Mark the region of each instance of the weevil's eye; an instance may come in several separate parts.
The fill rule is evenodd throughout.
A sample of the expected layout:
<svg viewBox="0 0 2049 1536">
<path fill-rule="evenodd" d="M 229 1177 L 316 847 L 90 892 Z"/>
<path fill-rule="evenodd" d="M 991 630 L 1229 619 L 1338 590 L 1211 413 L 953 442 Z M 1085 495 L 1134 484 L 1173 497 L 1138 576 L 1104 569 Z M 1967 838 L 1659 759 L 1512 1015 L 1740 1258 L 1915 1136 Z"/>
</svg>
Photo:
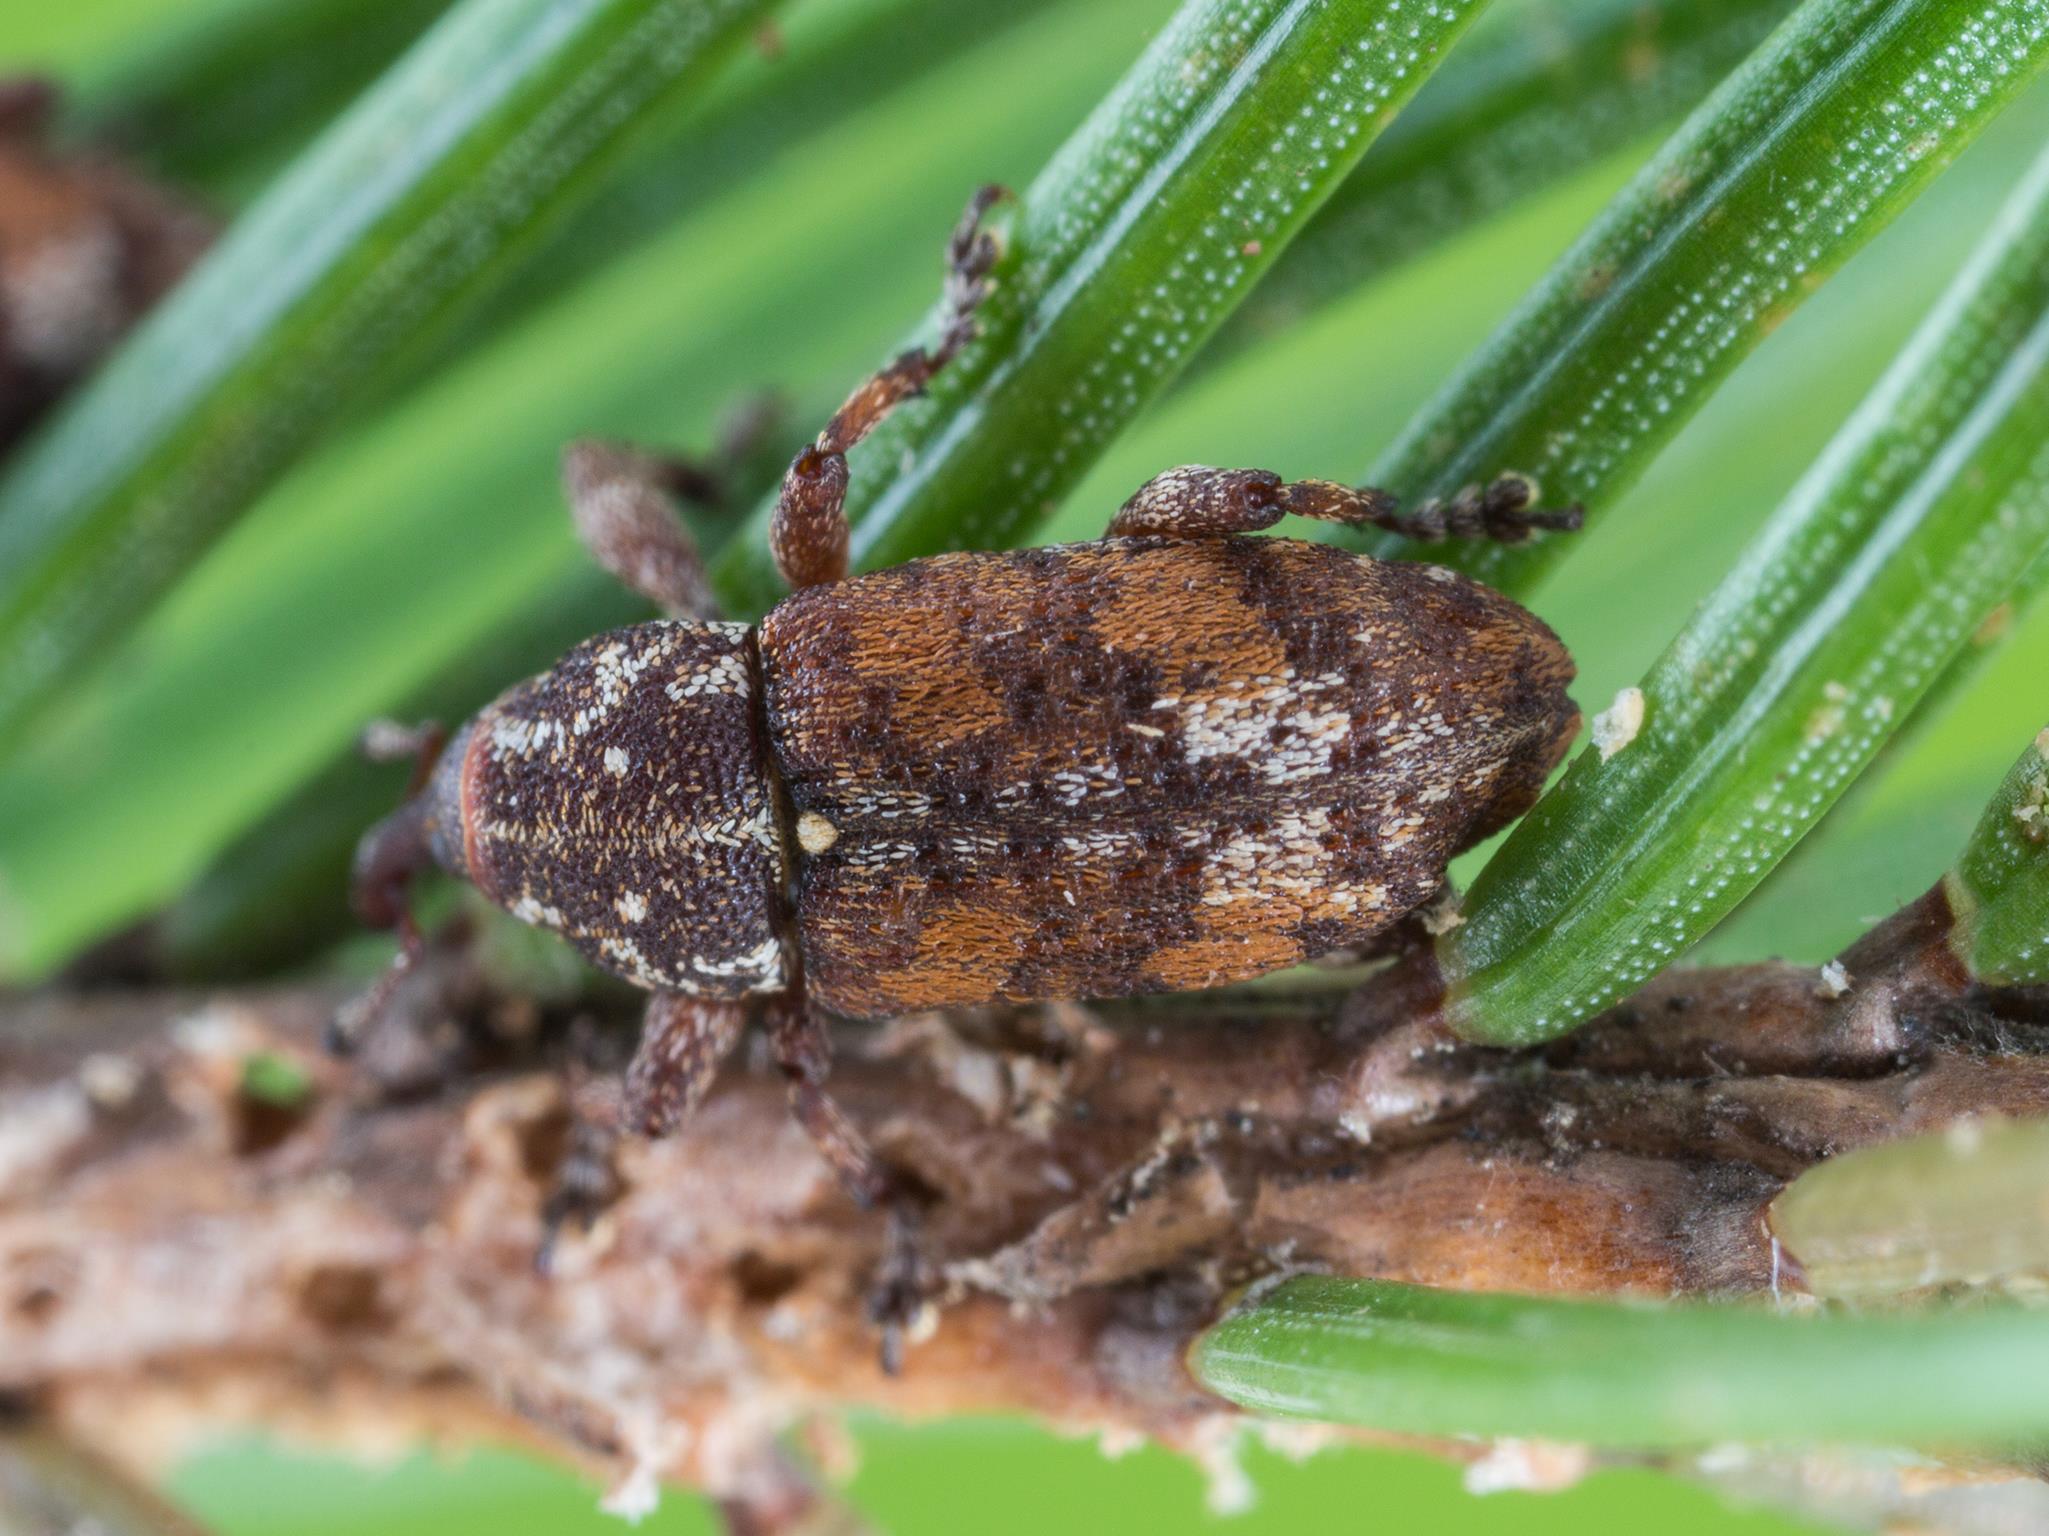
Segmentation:
<svg viewBox="0 0 2049 1536">
<path fill-rule="evenodd" d="M 424 807 L 424 830 L 428 851 L 440 868 L 465 879 L 474 879 L 469 863 L 463 804 L 463 783 L 469 751 L 476 727 L 474 720 L 463 726 L 446 745 L 418 799 Z"/>
<path fill-rule="evenodd" d="M 353 899 L 358 916 L 369 926 L 379 929 L 401 928 L 409 913 L 411 881 L 432 862 L 463 878 L 469 878 L 461 816 L 462 765 L 473 728 L 465 727 L 442 753 L 421 791 L 367 831 L 357 846 L 353 874 Z"/>
<path fill-rule="evenodd" d="M 1232 490 L 1246 505 L 1260 509 L 1273 508 L 1280 500 L 1284 482 L 1274 472 L 1261 470 L 1238 471 Z"/>
</svg>

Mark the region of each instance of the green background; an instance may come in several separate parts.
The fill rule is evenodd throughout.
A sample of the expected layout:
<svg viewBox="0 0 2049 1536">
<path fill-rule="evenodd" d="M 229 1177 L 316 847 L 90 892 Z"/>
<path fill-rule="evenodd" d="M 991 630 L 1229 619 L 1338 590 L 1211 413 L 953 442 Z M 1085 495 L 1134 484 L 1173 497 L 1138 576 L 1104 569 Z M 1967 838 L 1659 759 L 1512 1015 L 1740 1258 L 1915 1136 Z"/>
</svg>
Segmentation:
<svg viewBox="0 0 2049 1536">
<path fill-rule="evenodd" d="M 211 690 L 207 708 L 241 719 L 244 763 L 315 767 L 340 745 L 269 730 L 295 690 L 353 686 L 347 673 L 300 662 L 339 626 L 363 638 L 350 655 L 381 676 L 403 674 L 408 647 L 451 646 L 576 560 L 550 472 L 557 441 L 584 430 L 695 444 L 738 391 L 773 380 L 815 410 L 836 397 L 928 303 L 938 240 L 965 190 L 951 168 L 963 139 L 982 148 L 977 176 L 1023 184 L 1136 53 L 1164 4 L 1069 2 L 838 127 L 778 151 L 761 186 L 743 179 L 521 330 L 493 339 L 406 401 L 405 412 L 356 424 L 288 478 L 216 551 L 64 724 L 45 774 L 7 814 L 34 823 L 34 796 L 104 795 L 101 856 L 77 859 L 78 881 L 103 880 L 112 864 L 159 885 L 191 875 L 208 840 L 174 815 L 180 777 L 200 785 L 229 769 L 168 733 L 148 766 L 93 759 L 94 720 L 187 668 Z M 1580 658 L 1579 698 L 1590 713 L 1640 674 L 1883 368 L 2049 130 L 2049 98 L 2037 88 L 1725 385 L 1609 521 L 1617 537 L 1590 536 L 1535 602 Z M 1183 388 L 1108 454 L 1047 535 L 1090 536 L 1128 490 L 1164 466 L 1187 461 L 1266 464 L 1291 475 L 1355 476 L 1625 179 L 1634 155 L 1578 177 Z M 2037 614 L 1707 943 L 1712 959 L 1821 958 L 1939 874 L 2020 745 L 2041 725 L 2049 620 Z M 1119 1458 L 1009 1422 L 864 1427 L 855 1502 L 894 1532 L 1193 1530 L 1210 1526 L 1197 1471 L 1156 1451 Z M 173 1485 L 194 1511 L 225 1532 L 616 1530 L 585 1483 L 499 1452 L 370 1470 L 240 1441 L 191 1459 Z M 1563 1495 L 1466 1497 L 1453 1468 L 1386 1451 L 1331 1453 L 1299 1466 L 1254 1450 L 1255 1510 L 1223 1528 L 1244 1533 L 1321 1529 L 1773 1531 L 1794 1529 L 1773 1516 L 1729 1513 L 1710 1494 L 1643 1473 L 1606 1473 Z M 195 24 L 181 0 L 70 0 L 8 6 L 0 22 L 0 68 L 32 64 L 92 80 L 167 28 Z M 264 607 L 258 574 L 279 560 L 317 561 L 334 573 L 333 603 L 319 614 Z M 239 605 L 249 614 L 243 642 L 231 657 L 178 651 L 202 618 Z M 659 390 L 622 397 L 603 383 L 624 356 L 669 358 Z M 835 210 L 880 205 L 891 210 L 888 240 L 836 241 Z M 695 1502 L 678 1495 L 643 1530 L 705 1529 Z M 456 485 L 435 476 L 464 453 L 490 470 Z M 445 577 L 458 564 L 476 577 L 450 602 Z M 733 274 L 752 272 L 747 302 L 735 305 Z"/>
<path fill-rule="evenodd" d="M 1477 1536 L 1564 1536 L 1591 1531 L 1654 1530 L 1669 1536 L 1788 1536 L 1809 1529 L 1762 1510 L 1736 1510 L 1701 1488 L 1638 1469 L 1601 1472 L 1566 1493 L 1466 1495 L 1457 1469 L 1432 1459 L 1378 1450 L 1330 1451 L 1299 1463 L 1254 1446 L 1242 1458 L 1256 1495 L 1246 1512 L 1222 1516 L 1207 1509 L 1203 1474 L 1185 1461 L 1155 1449 L 1109 1458 L 1090 1440 L 1056 1439 L 1020 1423 L 973 1420 L 911 1430 L 869 1422 L 858 1429 L 862 1463 L 848 1494 L 878 1529 L 899 1536 L 1045 1536 L 1048 1532 L 1215 1531 L 1220 1536 L 1279 1536 L 1283 1533 L 1421 1530 Z M 595 1489 L 570 1475 L 495 1451 L 438 1463 L 420 1455 L 388 1467 L 369 1468 L 244 1444 L 223 1448 L 185 1465 L 172 1491 L 227 1536 L 283 1536 L 287 1533 L 522 1531 L 567 1533 L 624 1529 L 618 1521 L 593 1511 Z M 686 1536 L 718 1529 L 695 1499 L 673 1494 L 639 1529 L 653 1536 Z"/>
</svg>

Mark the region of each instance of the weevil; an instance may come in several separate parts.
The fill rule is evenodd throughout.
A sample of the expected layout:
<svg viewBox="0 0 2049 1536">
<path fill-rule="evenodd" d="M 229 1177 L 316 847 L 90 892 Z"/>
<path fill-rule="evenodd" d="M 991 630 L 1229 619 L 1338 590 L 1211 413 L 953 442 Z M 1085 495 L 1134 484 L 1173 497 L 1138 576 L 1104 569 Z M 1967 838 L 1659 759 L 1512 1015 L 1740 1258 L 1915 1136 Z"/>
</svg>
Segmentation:
<svg viewBox="0 0 2049 1536">
<path fill-rule="evenodd" d="M 899 402 L 915 394 L 969 342 L 999 249 L 982 219 L 999 192 L 984 188 L 952 234 L 941 339 L 904 354 L 859 388 L 789 468 L 772 517 L 771 552 L 794 593 L 753 626 L 715 618 L 696 552 L 668 498 L 672 467 L 614 444 L 575 444 L 565 455 L 565 490 L 584 541 L 603 565 L 670 615 L 593 638 L 462 725 L 415 797 L 365 838 L 358 860 L 359 908 L 375 924 L 406 925 L 406 882 L 436 862 L 524 921 L 557 931 L 598 966 L 653 993 L 625 1087 L 628 1119 L 656 1135 L 690 1112 L 754 1014 L 763 1018 L 801 1120 L 854 1192 L 871 1200 L 886 1186 L 877 1162 L 826 1093 L 825 1014 L 869 1018 L 1004 1000 L 1083 999 L 1222 986 L 1366 942 L 1437 894 L 1450 858 L 1527 810 L 1578 728 L 1569 655 L 1546 625 L 1509 599 L 1443 567 L 1377 560 L 1326 544 L 1251 535 L 1291 515 L 1412 534 L 1509 537 L 1577 526 L 1578 512 L 1537 513 L 1531 483 L 1514 475 L 1404 516 L 1387 493 L 1254 471 L 1183 466 L 1153 479 L 1122 506 L 1101 540 L 1005 553 L 951 553 L 849 578 L 846 453 Z"/>
</svg>

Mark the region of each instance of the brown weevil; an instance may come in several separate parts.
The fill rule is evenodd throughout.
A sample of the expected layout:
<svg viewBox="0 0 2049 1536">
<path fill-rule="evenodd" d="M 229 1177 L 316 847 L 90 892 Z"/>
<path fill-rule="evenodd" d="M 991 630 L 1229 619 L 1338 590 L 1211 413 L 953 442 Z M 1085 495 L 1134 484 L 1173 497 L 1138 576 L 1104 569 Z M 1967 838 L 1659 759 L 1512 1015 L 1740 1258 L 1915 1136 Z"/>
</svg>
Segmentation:
<svg viewBox="0 0 2049 1536">
<path fill-rule="evenodd" d="M 1246 470 L 1177 468 L 1141 488 L 1097 541 L 1013 552 L 946 554 L 847 579 L 846 451 L 965 345 L 997 251 L 980 220 L 997 194 L 987 188 L 972 201 L 951 242 L 946 329 L 934 349 L 909 351 L 856 391 L 786 475 L 770 537 L 777 566 L 796 591 L 755 626 L 713 620 L 696 554 L 666 495 L 674 474 L 658 461 L 609 444 L 572 446 L 564 475 L 579 530 L 599 561 L 671 616 L 596 637 L 489 706 L 456 733 L 421 793 L 364 839 L 358 902 L 373 922 L 405 923 L 405 881 L 432 860 L 522 919 L 559 932 L 595 964 L 654 993 L 627 1084 L 628 1119 L 657 1135 L 694 1106 L 753 1011 L 764 1015 L 801 1119 L 854 1191 L 870 1199 L 885 1187 L 873 1159 L 825 1094 L 823 1013 L 870 1018 L 1001 1000 L 1094 998 L 1233 983 L 1370 940 L 1440 891 L 1448 859 L 1527 810 L 1577 730 L 1570 657 L 1546 625 L 1508 599 L 1448 569 L 1379 560 L 1320 543 L 1243 536 L 1291 514 L 1418 535 L 1517 537 L 1577 525 L 1578 512 L 1534 513 L 1531 484 L 1515 475 L 1404 517 L 1385 493 Z"/>
</svg>

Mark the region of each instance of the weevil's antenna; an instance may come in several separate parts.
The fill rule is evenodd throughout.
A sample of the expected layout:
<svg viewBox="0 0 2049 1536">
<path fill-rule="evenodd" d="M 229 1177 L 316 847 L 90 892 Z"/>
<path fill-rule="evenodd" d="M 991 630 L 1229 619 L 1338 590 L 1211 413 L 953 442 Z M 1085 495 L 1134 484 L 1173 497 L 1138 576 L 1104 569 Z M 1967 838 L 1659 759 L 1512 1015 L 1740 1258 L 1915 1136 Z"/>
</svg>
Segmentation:
<svg viewBox="0 0 2049 1536">
<path fill-rule="evenodd" d="M 448 739 L 446 729 L 432 721 L 409 727 L 382 720 L 367 727 L 358 743 L 363 756 L 373 762 L 412 760 L 413 770 L 400 806 L 367 831 L 357 846 L 352 875 L 352 904 L 359 918 L 372 929 L 396 931 L 401 942 L 397 955 L 368 993 L 339 1011 L 329 1022 L 325 1043 L 331 1054 L 348 1055 L 368 1028 L 387 1011 L 398 989 L 420 958 L 425 942 L 412 908 L 412 884 L 419 871 L 434 861 L 428 833 L 430 802 L 423 794 Z"/>
</svg>

